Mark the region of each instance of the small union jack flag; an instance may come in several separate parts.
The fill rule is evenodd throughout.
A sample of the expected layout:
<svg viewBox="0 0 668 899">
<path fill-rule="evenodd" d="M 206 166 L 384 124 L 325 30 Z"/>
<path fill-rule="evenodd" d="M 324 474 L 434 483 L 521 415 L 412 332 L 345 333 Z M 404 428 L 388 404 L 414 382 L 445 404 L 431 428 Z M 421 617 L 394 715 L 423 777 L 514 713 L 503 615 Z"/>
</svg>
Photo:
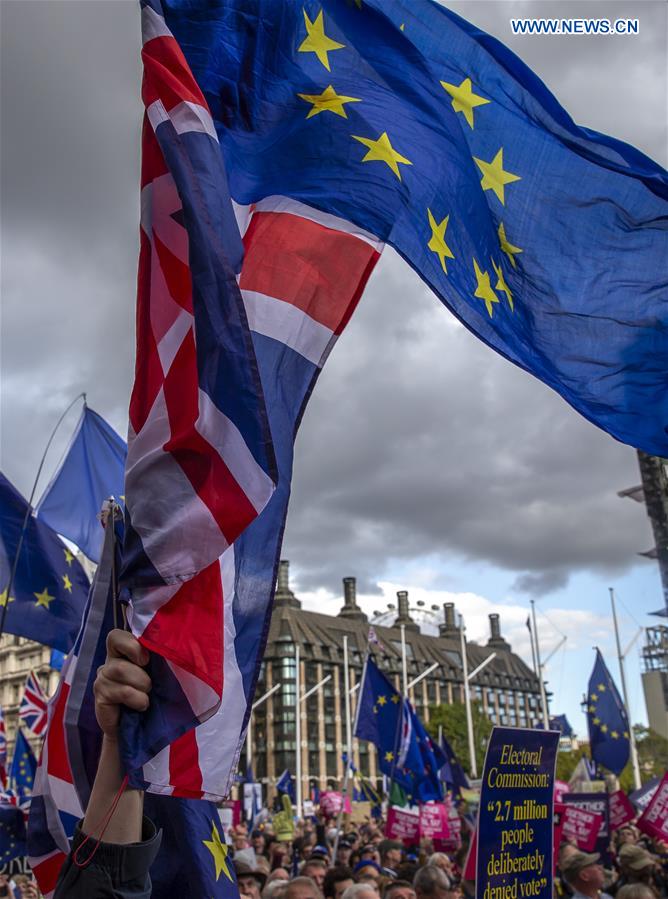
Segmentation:
<svg viewBox="0 0 668 899">
<path fill-rule="evenodd" d="M 47 698 L 34 672 L 32 670 L 28 675 L 22 700 L 19 709 L 19 719 L 37 736 L 41 736 L 44 732 L 47 721 Z"/>
</svg>

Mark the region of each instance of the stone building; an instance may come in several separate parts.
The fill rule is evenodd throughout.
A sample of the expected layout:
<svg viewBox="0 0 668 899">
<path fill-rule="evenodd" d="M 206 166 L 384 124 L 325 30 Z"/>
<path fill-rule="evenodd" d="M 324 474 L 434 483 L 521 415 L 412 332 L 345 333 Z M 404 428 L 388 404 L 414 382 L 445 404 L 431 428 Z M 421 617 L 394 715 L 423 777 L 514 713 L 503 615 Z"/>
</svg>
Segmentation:
<svg viewBox="0 0 668 899">
<path fill-rule="evenodd" d="M 4 633 L 0 639 L 0 704 L 4 714 L 8 743 L 8 759 L 11 760 L 15 741 L 19 707 L 28 673 L 33 669 L 48 697 L 54 694 L 60 673 L 50 667 L 50 649 L 36 642 Z M 33 748 L 37 751 L 41 742 L 26 731 Z"/>
<path fill-rule="evenodd" d="M 251 748 L 254 776 L 271 786 L 286 768 L 295 773 L 296 646 L 300 649 L 301 696 L 329 675 L 331 680 L 301 704 L 302 782 L 305 797 L 311 784 L 321 788 L 339 783 L 343 775 L 342 754 L 345 750 L 344 661 L 344 636 L 348 637 L 352 715 L 368 643 L 369 620 L 356 601 L 355 578 L 344 578 L 344 604 L 337 616 L 304 610 L 289 585 L 288 562 L 281 562 L 273 614 L 263 663 L 255 696 L 260 697 L 280 682 L 281 687 L 253 712 Z M 407 593 L 398 593 L 398 615 L 392 627 L 373 626 L 381 646 L 370 646 L 378 664 L 399 689 L 402 671 L 401 624 L 405 633 L 408 683 L 435 662 L 439 666 L 410 691 L 410 698 L 422 720 L 429 721 L 429 706 L 464 700 L 460 633 L 456 623 L 454 604 L 446 603 L 438 637 L 422 633 L 417 622 L 410 617 Z M 513 651 L 500 632 L 499 615 L 490 616 L 490 637 L 484 646 L 468 641 L 467 654 L 469 673 L 495 651 L 496 656 L 471 683 L 472 699 L 479 701 L 492 723 L 532 727 L 541 719 L 539 678 Z M 353 741 L 354 764 L 374 780 L 377 774 L 375 751 L 366 741 Z"/>
</svg>

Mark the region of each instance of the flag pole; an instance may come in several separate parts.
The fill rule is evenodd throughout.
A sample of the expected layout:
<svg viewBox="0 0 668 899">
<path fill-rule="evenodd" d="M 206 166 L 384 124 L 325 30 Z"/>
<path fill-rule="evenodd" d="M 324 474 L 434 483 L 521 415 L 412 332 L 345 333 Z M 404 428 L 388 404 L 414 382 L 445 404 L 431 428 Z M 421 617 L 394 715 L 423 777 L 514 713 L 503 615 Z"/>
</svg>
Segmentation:
<svg viewBox="0 0 668 899">
<path fill-rule="evenodd" d="M 347 793 L 351 762 L 352 744 L 352 731 L 350 709 L 349 681 L 348 636 L 344 634 L 344 678 L 347 743 L 346 760 L 342 793 L 342 802 L 337 819 L 336 833 L 333 851 L 333 862 L 335 863 L 341 832 L 341 825 Z M 367 649 L 360 685 L 360 696 L 364 690 L 369 653 Z M 356 729 L 361 704 L 358 699 L 355 720 Z"/>
<path fill-rule="evenodd" d="M 83 398 L 84 406 L 86 405 L 86 393 L 82 392 L 73 399 L 62 413 L 51 433 L 41 458 L 32 487 L 13 560 L 7 591 L 6 599 L 0 614 L 0 638 L 2 637 L 8 608 L 17 570 L 26 529 L 33 509 L 33 502 L 35 494 L 48 451 L 59 427 L 69 411 L 79 399 Z"/>
<path fill-rule="evenodd" d="M 631 760 L 633 771 L 635 789 L 640 789 L 642 785 L 641 780 L 637 751 L 627 691 L 624 662 L 625 658 L 621 648 L 614 592 L 614 590 L 611 586 L 609 589 L 617 650 L 622 690 L 629 726 L 629 736 Z"/>
<path fill-rule="evenodd" d="M 402 666 L 402 679 L 403 693 L 405 698 L 408 699 L 407 669 L 406 643 L 405 636 L 405 624 L 400 624 L 401 640 Z"/>
<path fill-rule="evenodd" d="M 545 730 L 549 730 L 549 714 L 543 674 L 543 666 L 541 661 L 539 639 L 536 620 L 535 601 L 530 599 L 533 628 L 533 634 L 535 642 L 536 659 L 537 665 L 537 672 L 539 680 L 543 717 L 543 721 Z"/>
<path fill-rule="evenodd" d="M 538 675 L 538 670 L 536 658 L 536 652 L 534 642 L 534 636 L 530 618 L 527 619 L 527 624 L 530 636 L 530 640 L 532 660 L 532 665 L 534 673 Z"/>
<path fill-rule="evenodd" d="M 295 654 L 296 665 L 295 674 L 295 715 L 296 719 L 295 724 L 296 750 L 296 812 L 299 820 L 302 815 L 302 789 L 301 770 L 302 766 L 301 751 L 301 706 L 300 657 L 300 647 L 297 643 Z"/>
<path fill-rule="evenodd" d="M 471 774 L 472 778 L 477 779 L 477 763 L 475 751 L 475 745 L 468 671 L 468 665 L 466 649 L 465 626 L 463 617 L 460 613 L 459 617 L 462 663 L 465 704 L 466 712 L 467 730 L 469 749 Z"/>
</svg>

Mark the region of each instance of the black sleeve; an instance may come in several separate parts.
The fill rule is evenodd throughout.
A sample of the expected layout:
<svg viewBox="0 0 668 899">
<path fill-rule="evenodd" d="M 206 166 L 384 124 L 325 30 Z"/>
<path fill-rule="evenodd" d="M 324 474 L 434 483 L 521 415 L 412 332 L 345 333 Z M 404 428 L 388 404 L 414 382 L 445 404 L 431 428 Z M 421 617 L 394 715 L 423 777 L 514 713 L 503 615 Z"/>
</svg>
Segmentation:
<svg viewBox="0 0 668 899">
<path fill-rule="evenodd" d="M 81 823 L 77 826 L 70 853 L 63 866 L 54 895 L 54 899 L 150 899 L 152 889 L 149 870 L 159 850 L 162 832 L 157 832 L 152 822 L 146 816 L 143 820 L 142 842 L 122 845 L 101 842 L 97 848 L 91 862 L 84 867 L 79 867 L 73 860 L 75 853 L 86 837 L 81 830 Z M 80 852 L 80 860 L 85 860 L 93 851 L 96 842 L 90 839 Z"/>
</svg>

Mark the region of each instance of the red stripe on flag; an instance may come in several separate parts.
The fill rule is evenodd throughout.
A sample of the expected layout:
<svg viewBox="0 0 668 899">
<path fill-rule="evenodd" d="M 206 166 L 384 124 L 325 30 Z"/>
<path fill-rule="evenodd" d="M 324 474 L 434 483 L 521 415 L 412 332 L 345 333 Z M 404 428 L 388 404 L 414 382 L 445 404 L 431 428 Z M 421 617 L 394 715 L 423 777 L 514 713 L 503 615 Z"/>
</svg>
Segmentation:
<svg viewBox="0 0 668 899">
<path fill-rule="evenodd" d="M 38 885 L 41 892 L 46 895 L 50 894 L 55 889 L 62 866 L 67 857 L 63 852 L 57 851 L 52 855 L 32 867 L 32 870 L 37 880 Z"/>
<path fill-rule="evenodd" d="M 72 777 L 65 740 L 64 715 L 70 688 L 66 682 L 62 680 L 46 738 L 48 742 L 47 774 L 58 778 L 68 783 L 72 783 Z"/>
<path fill-rule="evenodd" d="M 183 584 L 169 601 L 161 606 L 149 623 L 139 639 L 146 648 L 159 654 L 202 680 L 220 696 L 223 685 L 223 602 L 220 563 L 216 561 Z"/>
<path fill-rule="evenodd" d="M 186 101 L 209 108 L 201 91 L 190 70 L 182 51 L 172 36 L 155 38 L 145 44 L 141 54 L 144 66 L 144 77 L 142 87 L 142 99 L 147 108 L 156 100 L 160 99 L 168 112 L 181 102 Z"/>
<path fill-rule="evenodd" d="M 150 293 L 151 287 L 151 246 L 143 230 L 140 235 L 140 251 L 138 271 L 137 306 L 136 319 L 137 351 L 135 367 L 135 377 L 130 404 L 129 414 L 134 432 L 139 433 L 147 419 L 163 382 L 163 373 L 151 325 Z"/>
<path fill-rule="evenodd" d="M 240 283 L 242 289 L 254 291 L 291 303 L 320 323 L 339 334 L 350 315 L 351 298 L 358 299 L 368 276 L 378 258 L 376 250 L 365 241 L 353 235 L 331 229 L 310 220 L 288 213 L 259 212 L 254 214 L 244 238 L 246 252 Z"/>
<path fill-rule="evenodd" d="M 199 399 L 197 362 L 194 337 L 191 331 L 183 341 L 164 381 L 165 401 L 169 416 L 171 438 L 164 446 L 165 451 L 170 452 L 182 468 L 200 499 L 207 506 L 229 544 L 257 517 L 257 512 L 215 448 L 195 430 L 195 423 L 199 415 Z"/>
<path fill-rule="evenodd" d="M 142 127 L 142 135 L 141 146 L 142 150 L 141 171 L 141 178 L 140 185 L 142 190 L 157 178 L 167 173 L 168 169 L 159 145 L 147 116 L 144 115 Z"/>
<path fill-rule="evenodd" d="M 169 293 L 173 300 L 186 311 L 193 313 L 192 292 L 192 285 L 190 268 L 174 255 L 160 240 L 154 231 L 153 236 L 153 244 L 165 279 L 169 289 Z"/>
<path fill-rule="evenodd" d="M 201 798 L 202 792 L 202 776 L 199 764 L 199 756 L 195 730 L 190 730 L 171 744 L 170 749 L 169 763 L 170 775 L 169 780 L 170 784 L 179 784 L 178 790 L 175 789 L 173 795 L 194 798 Z"/>
</svg>

